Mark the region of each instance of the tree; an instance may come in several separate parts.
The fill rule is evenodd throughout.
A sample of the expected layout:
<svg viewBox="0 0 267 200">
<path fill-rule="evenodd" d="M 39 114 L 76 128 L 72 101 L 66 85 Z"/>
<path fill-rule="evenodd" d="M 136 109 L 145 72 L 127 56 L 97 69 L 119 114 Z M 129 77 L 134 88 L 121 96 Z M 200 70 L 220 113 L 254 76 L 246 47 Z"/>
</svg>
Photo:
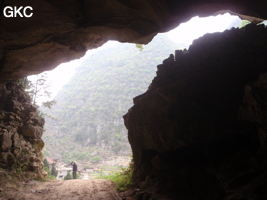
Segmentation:
<svg viewBox="0 0 267 200">
<path fill-rule="evenodd" d="M 51 174 L 52 175 L 56 177 L 57 177 L 57 171 L 55 165 L 57 164 L 53 163 L 52 165 Z"/>
<path fill-rule="evenodd" d="M 69 170 L 67 174 L 64 178 L 64 180 L 69 180 L 73 179 L 71 173 L 70 175 L 70 171 Z"/>
<path fill-rule="evenodd" d="M 22 88 L 23 86 L 25 92 L 30 96 L 32 104 L 36 106 L 37 107 L 39 107 L 38 103 L 43 105 L 43 107 L 46 107 L 50 109 L 56 102 L 55 100 L 49 100 L 50 97 L 51 99 L 51 85 L 48 81 L 47 77 L 47 73 L 42 73 L 35 76 L 31 76 L 31 78 L 27 77 L 23 78 L 18 81 L 18 84 L 22 85 Z M 41 117 L 47 116 L 48 117 L 52 119 L 56 119 L 50 115 L 48 115 L 38 109 L 38 112 Z"/>
<path fill-rule="evenodd" d="M 51 101 L 47 99 L 51 98 L 51 85 L 48 81 L 47 77 L 47 73 L 42 73 L 35 76 L 35 80 L 33 77 L 31 81 L 27 78 L 23 80 L 24 86 L 25 84 L 25 89 L 28 93 L 31 98 L 32 103 L 35 105 L 37 105 L 38 100 L 40 104 L 40 101 L 44 107 L 48 107 L 49 108 L 56 103 L 54 100 Z"/>
<path fill-rule="evenodd" d="M 50 173 L 50 167 L 48 162 L 46 158 L 43 160 L 44 165 L 44 169 L 49 175 Z"/>
</svg>

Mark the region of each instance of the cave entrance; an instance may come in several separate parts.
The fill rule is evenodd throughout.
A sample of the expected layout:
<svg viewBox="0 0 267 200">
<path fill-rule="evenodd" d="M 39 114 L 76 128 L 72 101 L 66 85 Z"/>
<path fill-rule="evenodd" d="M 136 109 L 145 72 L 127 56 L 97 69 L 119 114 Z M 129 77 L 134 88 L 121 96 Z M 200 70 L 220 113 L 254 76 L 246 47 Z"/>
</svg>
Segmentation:
<svg viewBox="0 0 267 200">
<path fill-rule="evenodd" d="M 74 160 L 78 162 L 79 170 L 85 169 L 86 174 L 83 178 L 93 178 L 97 176 L 106 175 L 128 165 L 132 152 L 127 137 L 127 131 L 124 125 L 122 116 L 127 113 L 128 109 L 133 105 L 132 100 L 135 97 L 145 92 L 155 75 L 156 71 L 156 66 L 177 49 L 188 49 L 189 45 L 197 38 L 208 32 L 220 32 L 233 27 L 239 27 L 241 22 L 239 18 L 226 14 L 215 17 L 203 18 L 194 17 L 188 22 L 180 25 L 177 29 L 171 31 L 165 34 L 159 34 L 147 45 L 129 44 L 114 42 L 110 42 L 95 50 L 89 50 L 83 58 L 68 63 L 62 64 L 52 71 L 36 76 L 28 77 L 37 87 L 38 92 L 35 94 L 37 98 L 35 103 L 39 105 L 40 114 L 44 116 L 46 121 L 45 130 L 43 138 L 46 145 L 43 151 L 44 155 L 50 163 L 57 162 L 59 170 L 64 171 L 64 166 Z M 49 109 L 41 104 L 47 101 L 55 100 L 56 104 Z M 59 174 L 57 179 L 64 179 L 63 175 Z M 44 80 L 37 84 L 36 83 L 39 79 Z M 51 91 L 51 97 L 47 94 Z"/>
</svg>

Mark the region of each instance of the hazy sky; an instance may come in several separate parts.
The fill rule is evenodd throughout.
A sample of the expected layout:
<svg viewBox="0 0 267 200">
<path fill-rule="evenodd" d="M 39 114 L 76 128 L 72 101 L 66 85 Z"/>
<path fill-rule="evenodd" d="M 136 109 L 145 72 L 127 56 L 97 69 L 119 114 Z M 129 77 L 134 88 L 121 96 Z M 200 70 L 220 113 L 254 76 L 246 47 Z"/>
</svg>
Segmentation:
<svg viewBox="0 0 267 200">
<path fill-rule="evenodd" d="M 229 25 L 233 19 L 237 18 L 236 16 L 232 16 L 228 14 L 220 15 L 213 17 L 202 18 L 196 17 L 192 18 L 191 20 L 185 23 L 180 24 L 180 26 L 167 33 L 167 36 L 173 41 L 177 43 L 184 43 L 191 44 L 193 40 L 205 34 L 205 33 L 220 32 L 224 31 Z M 76 67 L 80 65 L 84 58 L 78 60 L 74 60 L 68 63 L 64 63 L 60 65 L 55 69 L 47 72 L 49 80 L 52 85 L 52 96 L 54 97 L 64 84 L 66 84 L 74 73 Z M 114 41 L 110 41 L 101 47 L 101 49 L 118 43 Z M 86 53 L 85 57 L 92 56 L 93 53 L 99 50 L 99 48 L 95 50 L 90 50 Z"/>
<path fill-rule="evenodd" d="M 223 15 L 218 15 L 214 17 L 208 17 L 204 18 L 194 17 L 192 19 L 185 23 L 180 24 L 180 26 L 168 32 L 167 35 L 169 38 L 175 42 L 178 42 L 191 44 L 193 40 L 198 38 L 207 33 L 220 32 L 224 31 L 231 23 L 233 20 L 239 18 L 236 16 L 231 16 L 231 15 L 227 13 Z"/>
</svg>

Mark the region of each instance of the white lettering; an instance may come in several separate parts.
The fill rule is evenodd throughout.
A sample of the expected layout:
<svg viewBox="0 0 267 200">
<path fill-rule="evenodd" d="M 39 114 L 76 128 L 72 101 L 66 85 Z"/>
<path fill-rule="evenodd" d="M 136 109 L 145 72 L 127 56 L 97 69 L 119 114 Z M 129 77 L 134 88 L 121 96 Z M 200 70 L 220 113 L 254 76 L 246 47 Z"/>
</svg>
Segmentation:
<svg viewBox="0 0 267 200">
<path fill-rule="evenodd" d="M 18 17 L 17 16 L 18 13 L 20 17 L 24 17 L 23 16 L 20 12 L 20 11 L 23 7 L 22 6 L 17 9 L 15 5 L 14 10 L 14 17 Z"/>
<path fill-rule="evenodd" d="M 3 11 L 4 16 L 8 18 L 11 17 L 13 17 L 13 8 L 10 6 L 6 6 Z M 8 11 L 6 10 L 9 9 Z"/>
<path fill-rule="evenodd" d="M 32 11 L 29 15 L 27 15 L 26 10 L 29 9 L 33 11 L 33 8 L 30 6 L 26 6 L 23 11 L 24 16 L 28 18 L 31 17 L 32 17 L 33 13 Z"/>
<path fill-rule="evenodd" d="M 28 17 L 26 18 L 32 17 L 33 13 L 33 8 L 31 6 L 27 6 L 25 7 L 21 6 L 17 8 L 15 5 L 14 8 L 10 6 L 6 6 L 3 11 L 4 16 L 8 18 L 13 17 Z M 26 11 L 29 10 L 31 11 Z"/>
</svg>

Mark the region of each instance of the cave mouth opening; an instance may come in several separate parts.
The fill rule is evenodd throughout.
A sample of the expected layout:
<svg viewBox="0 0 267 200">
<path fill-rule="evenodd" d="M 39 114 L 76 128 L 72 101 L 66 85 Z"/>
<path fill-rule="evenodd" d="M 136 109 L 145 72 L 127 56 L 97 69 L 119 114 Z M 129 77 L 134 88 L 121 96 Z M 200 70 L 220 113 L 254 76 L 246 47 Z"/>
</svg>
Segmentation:
<svg viewBox="0 0 267 200">
<path fill-rule="evenodd" d="M 214 17 L 202 18 L 194 17 L 190 21 L 171 31 L 166 34 L 159 34 L 147 45 L 138 45 L 113 42 L 109 42 L 96 50 L 88 51 L 84 57 L 58 66 L 55 70 L 34 76 L 28 78 L 34 82 L 39 79 L 51 81 L 50 83 L 44 81 L 39 84 L 37 89 L 39 97 L 34 104 L 41 105 L 47 97 L 48 103 L 50 100 L 48 94 L 52 88 L 52 99 L 55 99 L 56 104 L 50 109 L 40 106 L 40 112 L 46 119 L 45 132 L 43 136 L 46 145 L 43 151 L 44 155 L 50 160 L 53 159 L 57 161 L 61 160 L 66 163 L 76 160 L 83 166 L 87 167 L 97 165 L 103 163 L 120 166 L 124 166 L 129 160 L 131 153 L 130 147 L 127 138 L 127 131 L 124 126 L 122 117 L 132 105 L 132 99 L 136 96 L 145 92 L 155 74 L 156 68 L 149 67 L 146 69 L 147 66 L 155 66 L 177 49 L 184 49 L 189 47 L 194 40 L 205 33 L 220 32 L 230 28 L 240 26 L 240 18 L 227 14 Z M 120 160 L 123 164 L 115 164 L 106 160 L 115 156 L 122 156 L 115 159 Z M 105 102 L 112 99 L 112 104 L 106 104 L 103 106 L 98 102 Z M 118 113 L 116 117 L 110 115 L 110 113 Z M 104 152 L 115 152 L 114 156 Z M 126 162 L 122 157 L 128 157 Z M 104 56 L 106 62 L 102 62 Z M 189 32 L 193 34 L 183 34 Z M 89 96 L 84 96 L 84 94 L 89 94 Z M 118 85 L 122 86 L 117 89 Z"/>
<path fill-rule="evenodd" d="M 14 133 L 14 134 L 10 131 L 10 129 L 6 129 L 11 132 L 7 132 L 8 134 L 4 135 L 10 138 L 7 138 L 7 141 L 10 141 L 12 136 L 12 142 L 15 142 L 10 152 L 3 152 L 3 155 L 1 151 L 1 158 L 4 158 L 5 161 L 12 161 L 10 162 L 13 165 L 13 163 L 17 164 L 17 166 L 22 168 L 18 168 L 17 172 L 21 172 L 20 169 L 25 170 L 25 171 L 29 169 L 34 171 L 35 168 L 35 171 L 42 169 L 40 160 L 38 161 L 39 158 L 41 158 L 41 155 L 37 153 L 39 153 L 39 151 L 36 151 L 42 147 L 42 141 L 30 138 L 25 137 L 26 139 L 25 147 L 27 147 L 30 151 L 26 152 L 23 151 L 21 152 L 21 149 L 18 148 L 13 148 L 15 145 L 17 146 L 16 143 L 20 143 L 25 142 L 22 140 L 22 142 L 19 141 L 20 138 L 23 138 L 24 135 L 19 135 L 22 132 L 26 135 L 29 129 L 31 131 L 34 132 L 33 130 L 38 130 L 38 127 L 28 126 L 25 128 L 25 126 L 21 128 L 25 128 L 25 130 L 18 130 L 21 131 L 21 132 Z M 84 44 L 84 41 L 78 42 L 79 43 L 77 46 L 70 46 L 70 45 L 67 45 L 66 48 L 62 48 L 61 44 L 62 42 L 68 41 L 69 38 L 66 39 L 65 41 L 61 36 L 58 37 L 51 37 L 53 43 L 56 43 L 56 47 L 54 49 L 59 50 L 59 51 L 55 51 L 54 57 L 51 55 L 51 60 L 59 59 L 58 58 L 68 54 L 73 54 L 74 55 L 73 50 L 81 51 L 83 49 L 84 46 L 83 45 L 79 46 L 79 44 Z M 12 67 L 10 68 L 10 74 L 13 69 L 17 69 L 15 68 L 17 63 L 21 62 L 21 64 L 22 66 L 25 65 L 25 63 L 27 64 L 28 61 L 31 61 L 26 59 L 22 59 L 23 58 L 23 55 L 24 55 L 24 58 L 29 57 L 29 54 L 19 54 L 22 55 L 20 58 L 19 56 L 16 55 L 13 58 L 18 58 L 18 59 L 16 59 L 18 62 L 15 62 L 15 59 L 14 59 L 14 62 L 7 63 L 7 65 L 4 67 L 9 68 L 11 65 Z M 230 189 L 230 192 L 236 189 L 235 186 L 239 187 L 240 186 L 240 183 L 244 182 L 244 179 L 245 178 L 245 184 L 246 184 L 248 179 L 246 178 L 246 174 L 241 174 L 242 176 L 238 177 L 237 181 L 234 180 L 233 182 L 230 178 L 231 182 L 225 182 L 224 184 L 220 184 L 224 186 L 232 185 L 229 189 Z M 177 180 L 183 180 L 184 177 L 188 180 L 188 177 L 185 177 L 185 175 L 188 172 L 189 175 L 193 174 L 193 176 L 189 177 L 191 180 L 189 180 L 189 185 L 191 182 L 192 179 L 192 183 L 195 183 L 195 182 L 200 183 L 198 185 L 202 185 L 202 182 L 199 181 L 199 182 L 195 181 L 194 173 L 190 173 L 186 168 L 185 170 L 181 170 L 181 173 L 176 173 L 177 171 L 175 171 L 176 169 L 174 169 L 174 174 L 178 174 Z M 180 193 L 183 193 L 181 195 L 194 194 L 194 191 L 192 192 L 193 187 L 188 190 L 183 190 L 185 187 L 182 187 L 186 185 L 187 182 L 185 181 L 179 181 L 177 187 L 178 188 Z M 21 164 L 21 163 L 16 163 L 16 160 L 13 160 L 9 158 L 12 158 L 12 156 L 14 157 L 14 155 L 16 156 L 19 155 L 18 157 L 23 154 L 28 153 L 28 152 L 33 153 L 31 154 L 32 156 L 27 156 L 27 158 L 26 158 L 22 156 L 20 157 L 20 161 L 23 161 L 22 163 L 24 166 L 18 164 Z M 27 69 L 25 68 L 20 71 L 20 70 L 16 70 L 19 71 L 19 73 L 12 73 L 13 76 L 18 76 L 20 73 L 24 73 L 24 77 L 30 70 L 35 70 L 34 67 L 32 69 Z M 87 131 L 96 131 L 97 132 L 97 127 L 91 127 L 91 125 L 86 127 L 87 129 L 78 130 L 79 132 L 83 132 L 83 133 Z M 245 103 L 250 103 L 251 98 L 250 93 L 251 91 L 255 92 L 255 91 L 252 90 L 256 88 L 251 88 L 249 87 L 247 88 L 247 100 L 249 101 Z M 12 113 L 4 113 L 6 118 L 3 119 L 13 119 L 19 115 L 12 115 Z M 11 104 L 8 107 L 17 107 L 17 105 L 14 104 L 17 103 L 16 99 L 13 101 L 13 98 L 12 101 L 7 102 Z M 216 195 L 214 195 L 214 197 L 218 194 L 223 193 L 224 191 L 229 191 L 227 187 L 226 190 L 213 190 L 214 191 L 214 194 L 216 193 Z M 14 87 L 10 84 L 10 85 L 6 84 L 7 94 L 8 95 L 10 94 L 11 89 L 9 88 Z M 68 131 L 68 127 L 63 126 L 59 128 L 63 128 L 63 131 L 66 137 L 68 136 L 67 131 Z M 40 69 L 41 69 L 41 66 L 43 67 L 43 69 L 45 68 L 45 64 L 49 63 L 49 62 L 43 62 L 44 59 L 42 60 L 41 58 L 39 63 L 43 64 L 43 65 L 40 65 Z M 151 152 L 147 152 L 149 160 L 151 157 L 154 157 L 154 150 L 152 150 Z M 55 26 L 55 30 L 53 30 L 52 36 L 54 36 L 54 33 L 56 34 L 60 32 L 59 29 L 56 28 L 56 26 Z M 87 99 L 83 99 L 79 101 L 80 104 L 86 104 L 87 103 Z M 247 163 L 255 166 L 255 163 L 258 164 L 256 160 L 251 160 L 251 162 Z M 219 175 L 221 175 L 219 178 L 227 178 L 227 175 L 229 174 L 225 173 L 225 177 L 224 174 L 221 173 Z M 75 110 L 76 111 L 78 110 L 77 107 L 70 107 L 70 109 L 67 109 L 67 111 L 71 111 L 71 109 Z M 71 125 L 76 125 L 81 127 L 82 124 L 79 124 L 80 121 L 78 120 L 74 124 Z M 81 111 L 80 113 L 85 114 L 84 116 L 86 115 L 86 113 L 89 113 L 86 109 Z M 27 112 L 23 112 L 30 115 L 32 113 L 30 112 L 31 107 L 29 106 L 29 109 L 27 110 Z M 63 116 L 66 116 L 67 118 L 72 117 L 71 113 L 66 113 L 66 115 Z M 260 194 L 263 190 L 262 190 L 263 187 L 256 188 Z M 29 64 L 29 66 L 34 66 L 37 62 L 30 62 Z M 261 100 L 261 97 L 262 93 L 257 93 L 258 90 L 256 90 L 256 93 Z M 216 185 L 216 182 L 212 180 L 210 182 L 211 185 Z M 265 133 L 264 130 L 262 130 L 262 137 L 264 139 L 266 138 L 264 137 Z M 34 117 L 32 118 L 35 124 L 35 121 L 38 121 L 38 119 Z M 6 59 L 6 61 L 12 60 L 13 61 L 12 56 L 7 59 Z M 63 146 L 63 148 L 67 149 L 68 150 L 68 145 L 66 146 L 65 145 L 60 145 Z M 263 60 L 264 61 L 264 57 L 259 57 L 260 62 Z M 86 140 L 83 140 L 87 138 L 80 137 L 81 141 L 86 141 Z M 95 152 L 90 152 L 90 156 L 95 155 Z M 40 24 L 40 26 L 43 26 L 43 23 L 38 23 L 38 21 L 36 21 L 36 24 Z M 256 7 L 256 4 L 255 7 L 251 7 L 251 10 L 255 9 L 257 11 Z M 51 15 L 51 19 L 54 17 L 52 14 L 52 13 L 49 12 L 49 15 Z M 20 48 L 18 45 L 15 45 L 11 47 Z M 46 55 L 49 55 L 49 50 L 47 54 L 44 53 L 43 59 Z M 4 160 L 0 159 L 1 162 L 0 163 L 2 167 L 2 164 L 5 162 L 2 162 Z M 203 199 L 203 194 L 202 191 L 199 192 Z M 13 55 L 12 52 L 14 49 L 11 49 L 11 51 L 7 52 L 10 53 L 11 52 L 11 55 Z M 75 91 L 79 91 L 80 90 L 80 88 L 75 88 Z M 71 47 L 70 51 L 64 51 L 70 47 Z M 75 58 L 77 55 L 81 55 L 83 52 L 80 52 L 80 54 L 75 54 Z M 10 144 L 6 143 L 6 147 L 8 148 Z M 85 88 L 82 88 L 81 92 L 84 92 Z M 107 98 L 105 99 L 105 101 L 100 101 L 101 103 L 107 101 Z M 202 178 L 202 180 L 206 179 L 206 177 L 199 177 Z M 248 108 L 255 108 L 253 107 L 254 105 L 251 106 L 251 107 L 248 106 Z M 91 137 L 89 142 L 92 142 L 93 140 Z M 258 11 L 263 11 L 263 8 L 258 10 Z M 126 88 L 123 89 L 128 90 L 128 84 Z M 95 109 L 91 109 L 89 111 L 94 111 Z M 33 52 L 32 51 L 29 51 L 31 55 Z M 28 121 L 26 121 L 25 125 L 29 125 L 27 124 Z M 20 35 L 21 32 L 18 31 L 18 34 Z M 28 48 L 25 48 L 26 50 L 25 51 L 28 51 Z M 226 170 L 228 169 L 227 166 L 225 166 Z M 28 41 L 35 41 L 32 39 Z M 34 56 L 33 59 L 36 58 L 37 56 Z M 3 139 L 1 134 L 1 141 Z M 180 152 L 173 152 L 175 154 Z M 203 188 L 209 190 L 208 186 L 207 188 Z M 253 5 L 249 3 L 247 5 Z M 50 22 L 50 20 L 44 20 Z M 10 43 L 7 43 L 7 47 Z M 176 113 L 170 113 L 172 115 Z M 113 121 L 114 123 L 117 123 L 116 121 Z M 31 149 L 31 145 L 32 145 L 32 147 L 35 147 Z M 14 155 L 11 155 L 11 151 Z M 195 186 L 195 184 L 192 184 L 192 186 Z M 58 45 L 60 48 L 57 49 Z M 24 64 L 22 61 L 25 60 Z M 183 8 L 181 7 L 181 10 L 183 10 Z M 163 24 L 165 23 L 165 20 L 164 20 Z M 16 39 L 15 41 L 20 41 Z M 155 65 L 150 63 L 150 65 Z M 75 114 L 76 112 L 71 112 Z M 38 163 L 40 167 L 38 168 Z M 52 23 L 53 23 L 53 20 L 51 20 Z M 16 30 L 16 27 L 13 29 Z M 94 41 L 97 42 L 97 39 Z M 248 57 L 251 55 L 247 54 L 248 55 Z M 23 26 L 23 24 L 19 26 Z M 29 47 L 33 47 L 31 45 Z M 89 47 L 93 47 L 94 45 Z M 27 46 L 23 46 L 23 48 Z M 61 48 L 63 51 L 61 52 Z M 60 75 L 64 75 L 64 73 Z M 6 111 L 8 112 L 6 109 L 4 112 Z M 77 150 L 82 151 L 80 149 Z M 236 198 L 238 198 L 238 194 Z M 166 26 L 167 26 L 167 23 L 166 23 Z M 60 39 L 60 40 L 57 40 L 57 39 Z M 15 50 L 18 50 L 18 49 L 15 49 Z M 23 53 L 23 50 L 21 51 Z M 5 56 L 9 54 L 6 54 Z M 251 117 L 250 115 L 248 117 Z M 252 116 L 252 118 L 255 116 Z M 101 128 L 98 130 L 101 130 Z M 206 149 L 203 149 L 205 151 Z M 189 163 L 190 163 L 190 160 L 189 160 Z M 176 164 L 179 165 L 179 163 Z M 30 167 L 27 167 L 27 165 Z M 251 180 L 250 177 L 249 180 Z M 14 34 L 15 37 L 16 35 Z M 166 171 L 169 169 L 165 170 Z M 242 197 L 239 198 L 241 199 Z M 114 33 L 116 35 L 116 33 Z M 48 39 L 50 39 L 50 37 Z M 33 65 L 31 65 L 33 63 Z M 16 126 L 16 124 L 14 126 Z M 250 173 L 248 175 L 250 175 Z"/>
</svg>

